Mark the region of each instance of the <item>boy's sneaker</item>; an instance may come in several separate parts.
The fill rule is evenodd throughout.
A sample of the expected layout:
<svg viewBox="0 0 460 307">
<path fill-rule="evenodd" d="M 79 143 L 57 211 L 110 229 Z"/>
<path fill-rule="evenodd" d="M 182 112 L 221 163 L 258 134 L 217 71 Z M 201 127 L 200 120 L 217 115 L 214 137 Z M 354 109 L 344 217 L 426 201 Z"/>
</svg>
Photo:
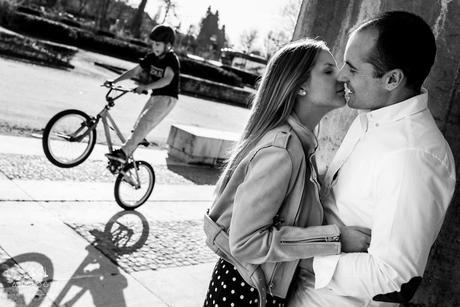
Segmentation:
<svg viewBox="0 0 460 307">
<path fill-rule="evenodd" d="M 127 161 L 127 157 L 125 153 L 121 149 L 117 149 L 110 153 L 105 154 L 105 155 L 108 159 L 117 161 L 122 163 L 126 163 Z"/>
<path fill-rule="evenodd" d="M 151 144 L 144 138 L 138 145 L 141 145 L 147 147 Z"/>
</svg>

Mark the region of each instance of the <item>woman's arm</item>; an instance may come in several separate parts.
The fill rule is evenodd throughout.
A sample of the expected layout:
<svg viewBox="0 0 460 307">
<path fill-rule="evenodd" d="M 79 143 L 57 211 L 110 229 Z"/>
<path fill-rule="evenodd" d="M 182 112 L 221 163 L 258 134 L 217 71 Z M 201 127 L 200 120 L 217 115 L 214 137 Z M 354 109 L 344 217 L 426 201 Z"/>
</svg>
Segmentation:
<svg viewBox="0 0 460 307">
<path fill-rule="evenodd" d="M 339 228 L 335 225 L 316 226 L 307 228 L 291 226 L 285 226 L 273 227 L 274 220 L 288 192 L 289 181 L 291 180 L 292 166 L 291 158 L 286 149 L 273 146 L 269 146 L 258 151 L 249 163 L 245 178 L 236 191 L 231 223 L 229 230 L 230 251 L 236 257 L 249 263 L 281 262 L 311 257 L 317 255 L 328 255 L 341 253 L 341 243 L 337 241 L 340 234 Z"/>
</svg>

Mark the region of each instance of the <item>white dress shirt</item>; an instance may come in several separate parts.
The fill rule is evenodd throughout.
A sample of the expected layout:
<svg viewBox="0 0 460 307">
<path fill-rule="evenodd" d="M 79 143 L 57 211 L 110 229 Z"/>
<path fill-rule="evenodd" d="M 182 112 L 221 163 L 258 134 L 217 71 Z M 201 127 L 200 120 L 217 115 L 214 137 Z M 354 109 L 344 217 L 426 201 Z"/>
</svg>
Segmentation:
<svg viewBox="0 0 460 307">
<path fill-rule="evenodd" d="M 324 203 L 327 223 L 362 226 L 372 229 L 372 237 L 368 253 L 353 253 L 313 258 L 314 275 L 306 270 L 300 270 L 297 287 L 288 306 L 399 306 L 395 304 L 372 301 L 375 295 L 400 291 L 402 285 L 414 277 L 423 275 L 431 247 L 437 237 L 453 194 L 456 181 L 454 159 L 449 146 L 437 126 L 427 106 L 427 91 L 400 103 L 373 111 L 361 112 L 352 124 L 325 177 L 325 183 L 329 188 Z"/>
</svg>

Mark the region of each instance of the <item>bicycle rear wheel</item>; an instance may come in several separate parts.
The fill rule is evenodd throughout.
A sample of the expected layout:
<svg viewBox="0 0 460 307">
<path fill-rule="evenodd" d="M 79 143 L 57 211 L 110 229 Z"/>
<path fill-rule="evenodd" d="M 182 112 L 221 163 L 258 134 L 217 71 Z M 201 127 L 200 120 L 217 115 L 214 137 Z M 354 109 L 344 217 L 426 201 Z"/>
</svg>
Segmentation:
<svg viewBox="0 0 460 307">
<path fill-rule="evenodd" d="M 116 178 L 114 190 L 115 198 L 119 206 L 126 210 L 134 210 L 146 202 L 151 194 L 155 184 L 155 174 L 151 165 L 144 161 L 136 161 L 136 164 L 130 163 L 126 165 Z"/>
<path fill-rule="evenodd" d="M 44 152 L 49 161 L 58 167 L 67 168 L 73 167 L 78 165 L 85 161 L 91 153 L 96 143 L 96 129 L 91 129 L 90 125 L 91 118 L 85 113 L 79 110 L 70 109 L 61 112 L 55 115 L 47 124 L 44 131 L 42 141 Z"/>
</svg>

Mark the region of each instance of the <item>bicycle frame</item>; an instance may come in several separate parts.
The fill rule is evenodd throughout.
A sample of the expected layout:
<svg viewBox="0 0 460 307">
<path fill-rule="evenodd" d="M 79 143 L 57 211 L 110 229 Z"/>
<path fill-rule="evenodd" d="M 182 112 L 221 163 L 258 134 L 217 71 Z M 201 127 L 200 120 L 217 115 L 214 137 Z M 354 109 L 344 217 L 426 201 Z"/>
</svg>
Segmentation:
<svg viewBox="0 0 460 307">
<path fill-rule="evenodd" d="M 115 105 L 114 101 L 131 91 L 126 89 L 110 87 L 110 89 L 106 95 L 107 105 L 99 112 L 86 133 L 80 137 L 82 138 L 92 130 L 96 128 L 101 119 L 104 128 L 104 132 L 107 142 L 109 152 L 113 152 L 113 147 L 112 138 L 110 133 L 110 129 L 114 130 L 117 136 L 122 143 L 125 143 L 126 140 L 123 135 L 121 131 L 108 111 Z M 141 186 L 137 167 L 134 167 L 137 182 L 128 182 L 137 188 L 138 190 Z M 110 97 L 110 93 L 114 90 L 122 92 L 114 97 Z M 132 153 L 128 158 L 128 162 L 130 159 L 136 166 L 136 161 Z M 124 176 L 125 174 L 121 168 L 121 172 Z"/>
</svg>

